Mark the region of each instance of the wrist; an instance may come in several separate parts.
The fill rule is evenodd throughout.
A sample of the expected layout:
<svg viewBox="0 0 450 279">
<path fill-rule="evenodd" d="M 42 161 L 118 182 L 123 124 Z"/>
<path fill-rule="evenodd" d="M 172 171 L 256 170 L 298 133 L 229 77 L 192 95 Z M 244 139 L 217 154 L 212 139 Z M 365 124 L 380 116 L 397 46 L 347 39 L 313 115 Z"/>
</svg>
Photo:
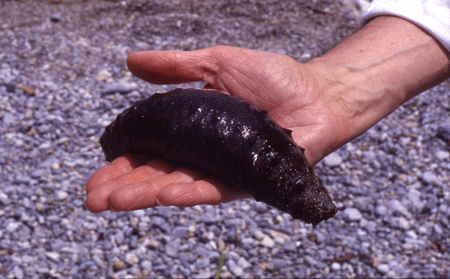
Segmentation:
<svg viewBox="0 0 450 279">
<path fill-rule="evenodd" d="M 306 64 L 321 73 L 322 86 L 321 93 L 330 106 L 344 119 L 347 141 L 357 137 L 409 99 L 444 80 L 450 76 L 450 57 L 448 52 L 435 40 L 427 33 L 415 25 L 405 20 L 394 17 L 381 17 L 373 20 L 356 33 L 339 44 L 334 48 L 321 57 L 312 60 Z"/>
</svg>

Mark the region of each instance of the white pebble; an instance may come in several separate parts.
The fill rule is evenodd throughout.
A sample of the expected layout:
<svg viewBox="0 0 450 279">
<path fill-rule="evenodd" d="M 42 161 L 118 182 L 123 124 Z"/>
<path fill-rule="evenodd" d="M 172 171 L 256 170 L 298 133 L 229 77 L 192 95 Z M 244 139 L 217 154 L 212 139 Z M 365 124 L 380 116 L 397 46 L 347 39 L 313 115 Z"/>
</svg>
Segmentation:
<svg viewBox="0 0 450 279">
<path fill-rule="evenodd" d="M 128 253 L 127 255 L 126 253 L 125 260 L 126 262 L 131 265 L 135 264 L 139 262 L 139 258 L 134 254 L 132 253 Z"/>
<path fill-rule="evenodd" d="M 380 273 L 385 274 L 388 272 L 389 272 L 389 265 L 385 264 L 379 264 L 377 267 L 377 269 Z"/>
<path fill-rule="evenodd" d="M 8 197 L 5 193 L 1 192 L 0 193 L 0 203 L 2 203 L 3 205 L 7 205 L 11 202 L 10 201 Z"/>
<path fill-rule="evenodd" d="M 362 219 L 362 215 L 358 209 L 354 208 L 346 208 L 343 212 L 343 216 L 346 221 L 358 221 Z"/>
<path fill-rule="evenodd" d="M 63 200 L 67 198 L 68 197 L 68 193 L 64 191 L 58 191 L 57 194 L 57 199 L 59 200 Z"/>
<path fill-rule="evenodd" d="M 331 265 L 331 269 L 334 271 L 337 271 L 341 269 L 341 265 L 337 262 L 333 262 Z"/>
<path fill-rule="evenodd" d="M 15 232 L 20 226 L 20 223 L 16 222 L 11 222 L 7 225 L 6 230 L 7 231 L 11 233 Z"/>
<path fill-rule="evenodd" d="M 53 252 L 47 252 L 46 255 L 48 258 L 54 260 L 52 261 L 58 262 L 60 258 L 60 257 L 59 253 Z"/>
<path fill-rule="evenodd" d="M 436 152 L 436 156 L 440 161 L 441 159 L 441 161 L 446 159 L 450 157 L 450 156 L 449 152 L 440 150 Z"/>
<path fill-rule="evenodd" d="M 272 248 L 275 244 L 274 240 L 269 237 L 270 236 L 265 235 L 262 240 L 261 243 L 263 245 L 267 247 Z"/>
<path fill-rule="evenodd" d="M 331 167 L 335 167 L 341 165 L 343 161 L 339 154 L 335 152 L 330 154 L 324 158 L 324 162 L 327 166 Z"/>
</svg>

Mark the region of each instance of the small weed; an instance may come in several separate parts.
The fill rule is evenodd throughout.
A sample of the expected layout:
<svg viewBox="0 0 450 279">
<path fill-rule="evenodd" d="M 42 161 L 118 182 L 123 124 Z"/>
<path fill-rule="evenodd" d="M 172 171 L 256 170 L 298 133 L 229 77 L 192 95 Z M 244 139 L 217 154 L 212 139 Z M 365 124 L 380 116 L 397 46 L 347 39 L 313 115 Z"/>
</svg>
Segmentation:
<svg viewBox="0 0 450 279">
<path fill-rule="evenodd" d="M 220 277 L 220 275 L 222 271 L 222 267 L 224 266 L 225 260 L 225 254 L 223 253 L 221 253 L 218 259 L 218 264 L 216 269 L 215 278 L 215 279 L 219 279 Z"/>
</svg>

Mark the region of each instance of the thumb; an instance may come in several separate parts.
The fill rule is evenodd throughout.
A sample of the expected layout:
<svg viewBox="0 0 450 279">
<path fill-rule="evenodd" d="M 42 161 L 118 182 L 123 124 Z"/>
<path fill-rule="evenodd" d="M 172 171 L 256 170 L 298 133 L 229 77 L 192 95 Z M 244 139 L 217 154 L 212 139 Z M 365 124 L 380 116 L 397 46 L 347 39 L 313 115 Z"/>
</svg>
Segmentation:
<svg viewBox="0 0 450 279">
<path fill-rule="evenodd" d="M 205 82 L 209 84 L 213 84 L 216 75 L 220 68 L 225 57 L 230 55 L 230 51 L 234 52 L 230 47 L 213 47 L 204 49 L 192 51 L 177 51 L 173 50 L 163 51 L 144 51 L 131 53 L 127 60 L 127 65 L 130 71 L 136 76 L 146 81 L 156 84 L 169 84 L 200 81 Z"/>
</svg>

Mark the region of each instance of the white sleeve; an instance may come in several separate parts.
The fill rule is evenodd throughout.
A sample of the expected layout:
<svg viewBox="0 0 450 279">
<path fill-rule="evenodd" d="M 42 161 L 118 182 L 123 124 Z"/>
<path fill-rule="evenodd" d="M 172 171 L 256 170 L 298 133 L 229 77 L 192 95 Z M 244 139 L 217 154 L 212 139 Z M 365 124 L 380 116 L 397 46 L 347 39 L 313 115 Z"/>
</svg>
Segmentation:
<svg viewBox="0 0 450 279">
<path fill-rule="evenodd" d="M 393 15 L 404 18 L 418 25 L 427 31 L 439 41 L 450 52 L 450 0 L 373 0 L 367 10 L 364 14 L 362 19 L 364 23 L 374 17 L 382 15 Z"/>
</svg>

